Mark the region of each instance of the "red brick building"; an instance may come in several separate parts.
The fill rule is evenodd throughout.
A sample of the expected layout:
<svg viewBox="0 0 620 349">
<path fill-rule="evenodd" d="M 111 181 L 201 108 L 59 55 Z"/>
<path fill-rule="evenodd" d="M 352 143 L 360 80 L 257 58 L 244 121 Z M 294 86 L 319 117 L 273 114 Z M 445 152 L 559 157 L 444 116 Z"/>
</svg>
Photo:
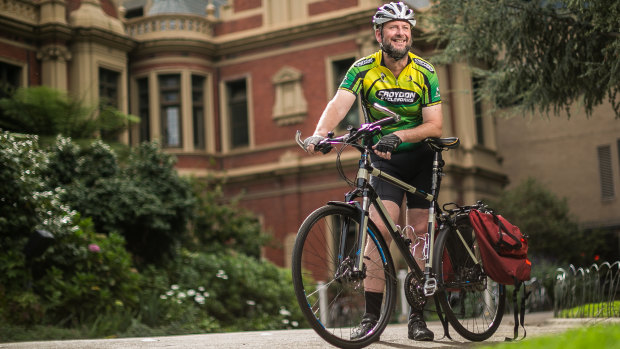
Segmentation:
<svg viewBox="0 0 620 349">
<path fill-rule="evenodd" d="M 94 104 L 103 97 L 113 100 L 120 110 L 140 116 L 142 121 L 123 136 L 129 145 L 157 139 L 165 151 L 177 155 L 179 173 L 201 177 L 210 176 L 226 179 L 225 193 L 229 197 L 241 195 L 241 205 L 257 213 L 267 231 L 273 234 L 275 245 L 265 249 L 264 256 L 280 265 L 287 266 L 294 236 L 304 217 L 328 200 L 340 200 L 348 189 L 335 170 L 335 154 L 310 157 L 294 143 L 295 131 L 310 136 L 325 105 L 333 95 L 342 75 L 353 61 L 378 49 L 371 26 L 371 17 L 383 1 L 374 0 L 7 0 L 0 2 L 0 82 L 14 86 L 46 85 L 61 89 Z M 437 67 L 442 92 L 445 136 L 460 136 L 462 147 L 446 153 L 447 175 L 443 181 L 441 201 L 471 202 L 496 195 L 508 181 L 498 152 L 495 126 L 497 121 L 485 112 L 485 105 L 473 101 L 471 75 L 464 64 Z M 434 45 L 419 39 L 426 25 L 420 21 L 414 32 L 414 53 L 430 58 Z M 352 168 L 357 164 L 355 152 L 346 152 L 342 157 L 345 167 Z M 428 0 L 408 1 L 419 12 L 424 12 Z M 353 111 L 346 120 L 360 122 L 359 112 Z M 503 134 L 504 145 L 508 139 L 517 135 Z"/>
</svg>

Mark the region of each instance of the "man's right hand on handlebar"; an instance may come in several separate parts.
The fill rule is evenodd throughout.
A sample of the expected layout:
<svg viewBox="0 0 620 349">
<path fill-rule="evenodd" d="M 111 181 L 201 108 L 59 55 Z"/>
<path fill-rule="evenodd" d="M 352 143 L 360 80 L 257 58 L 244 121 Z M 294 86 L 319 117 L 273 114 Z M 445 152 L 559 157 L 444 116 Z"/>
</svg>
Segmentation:
<svg viewBox="0 0 620 349">
<path fill-rule="evenodd" d="M 307 152 L 311 154 L 315 154 L 315 149 L 316 145 L 320 142 L 325 139 L 325 138 L 319 135 L 314 135 L 307 138 L 303 141 L 304 147 Z"/>
</svg>

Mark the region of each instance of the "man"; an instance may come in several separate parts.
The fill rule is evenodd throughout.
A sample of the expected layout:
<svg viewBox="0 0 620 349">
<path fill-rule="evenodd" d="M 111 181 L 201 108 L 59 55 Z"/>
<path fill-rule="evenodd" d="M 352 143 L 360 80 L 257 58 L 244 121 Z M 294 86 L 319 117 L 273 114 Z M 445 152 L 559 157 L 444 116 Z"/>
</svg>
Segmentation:
<svg viewBox="0 0 620 349">
<path fill-rule="evenodd" d="M 326 107 L 320 118 L 313 135 L 304 141 L 307 152 L 315 155 L 315 147 L 345 116 L 359 94 L 371 122 L 386 117 L 375 110 L 368 107 L 377 102 L 402 116 L 401 122 L 383 128 L 382 135 L 376 137 L 371 159 L 374 166 L 426 192 L 430 192 L 431 184 L 433 152 L 420 142 L 427 137 L 442 137 L 442 111 L 436 71 L 431 64 L 410 52 L 412 41 L 412 29 L 416 22 L 412 10 L 401 2 L 393 2 L 381 6 L 373 17 L 375 36 L 381 50 L 354 63 L 347 73 L 336 94 Z M 364 281 L 366 312 L 360 325 L 354 332 L 353 338 L 361 338 L 374 328 L 378 319 L 383 296 L 384 282 L 379 276 L 375 277 L 370 273 Z M 419 237 L 427 232 L 429 202 L 407 193 L 406 223 L 414 228 Z M 400 216 L 400 208 L 405 192 L 397 187 L 373 177 L 371 183 L 384 203 L 393 220 L 398 223 Z M 408 334 L 410 339 L 432 341 L 434 336 L 423 321 L 423 308 L 413 309 L 409 318 Z M 375 208 L 371 206 L 370 217 L 376 223 L 389 244 L 391 238 L 379 218 Z M 378 259 L 377 252 L 365 254 L 372 260 Z M 422 270 L 421 251 L 415 250 Z"/>
</svg>

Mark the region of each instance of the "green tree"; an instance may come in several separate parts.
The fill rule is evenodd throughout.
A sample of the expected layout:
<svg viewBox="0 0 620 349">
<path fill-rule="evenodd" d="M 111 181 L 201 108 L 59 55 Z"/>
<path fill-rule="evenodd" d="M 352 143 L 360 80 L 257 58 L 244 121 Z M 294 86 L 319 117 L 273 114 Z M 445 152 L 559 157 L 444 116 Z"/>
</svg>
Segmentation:
<svg viewBox="0 0 620 349">
<path fill-rule="evenodd" d="M 8 131 L 54 137 L 59 134 L 78 139 L 93 138 L 99 133 L 105 140 L 115 140 L 128 124 L 138 122 L 139 118 L 135 116 L 125 114 L 103 102 L 99 106 L 89 107 L 79 100 L 71 97 L 59 90 L 44 86 L 20 88 L 9 98 L 0 98 L 0 128 Z"/>
<path fill-rule="evenodd" d="M 599 232 L 587 232 L 579 228 L 578 224 L 571 215 L 565 198 L 560 199 L 533 178 L 529 178 L 514 188 L 503 192 L 497 201 L 489 203 L 495 209 L 529 236 L 528 254 L 533 257 L 543 258 L 554 262 L 565 263 L 574 263 L 578 265 L 593 261 L 596 254 L 603 250 L 606 243 L 603 235 Z"/>
<path fill-rule="evenodd" d="M 427 18 L 435 30 L 430 37 L 440 43 L 440 54 L 435 58 L 439 63 L 464 62 L 476 67 L 475 73 L 482 80 L 478 97 L 487 96 L 500 107 L 513 106 L 520 112 L 557 112 L 568 109 L 575 102 L 580 101 L 588 115 L 592 114 L 593 107 L 607 101 L 612 104 L 616 117 L 620 117 L 620 102 L 618 95 L 620 84 L 620 3 L 616 0 L 560 0 L 556 1 L 538 0 L 461 0 L 435 1 Z"/>
</svg>

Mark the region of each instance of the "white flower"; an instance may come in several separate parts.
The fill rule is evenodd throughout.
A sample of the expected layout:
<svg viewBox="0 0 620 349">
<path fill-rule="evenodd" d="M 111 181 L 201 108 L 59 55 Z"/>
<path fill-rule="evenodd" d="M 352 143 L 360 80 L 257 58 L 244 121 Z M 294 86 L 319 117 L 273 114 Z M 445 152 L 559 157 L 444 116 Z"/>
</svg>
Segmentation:
<svg viewBox="0 0 620 349">
<path fill-rule="evenodd" d="M 179 288 L 180 287 L 176 284 L 174 284 L 169 287 L 173 290 L 178 290 Z"/>
<path fill-rule="evenodd" d="M 282 323 L 286 325 L 287 323 L 288 325 L 289 321 L 288 319 L 284 319 L 283 318 Z"/>
<path fill-rule="evenodd" d="M 251 306 L 257 305 L 256 304 L 256 302 L 252 300 L 247 300 L 246 303 L 247 304 Z"/>
<path fill-rule="evenodd" d="M 191 297 L 195 295 L 196 294 L 195 290 L 191 289 L 187 290 L 187 295 Z"/>
<path fill-rule="evenodd" d="M 228 275 L 224 272 L 226 271 L 220 269 L 220 271 L 219 269 L 216 275 L 216 277 L 226 280 L 228 279 Z"/>
<path fill-rule="evenodd" d="M 167 296 L 163 294 L 161 296 L 160 294 L 160 299 L 164 300 L 167 299 Z"/>
<path fill-rule="evenodd" d="M 172 291 L 167 291 L 166 294 L 168 296 L 173 296 L 174 294 L 174 292 Z"/>
<path fill-rule="evenodd" d="M 179 298 L 185 298 L 186 296 L 187 295 L 183 292 L 179 292 L 177 296 Z"/>
<path fill-rule="evenodd" d="M 299 325 L 297 321 L 292 321 L 291 324 L 293 327 L 298 327 L 298 325 Z"/>
<path fill-rule="evenodd" d="M 194 297 L 195 302 L 199 303 L 200 304 L 205 304 L 205 297 L 204 297 L 199 294 Z"/>
<path fill-rule="evenodd" d="M 198 286 L 198 291 L 202 292 L 206 289 L 202 286 L 200 286 L 199 288 Z"/>
<path fill-rule="evenodd" d="M 281 314 L 279 315 L 286 316 L 290 316 L 291 314 L 286 308 L 282 307 L 281 306 L 279 313 Z"/>
<path fill-rule="evenodd" d="M 209 292 L 204 292 L 203 295 L 205 297 L 210 297 L 210 296 Z"/>
</svg>

